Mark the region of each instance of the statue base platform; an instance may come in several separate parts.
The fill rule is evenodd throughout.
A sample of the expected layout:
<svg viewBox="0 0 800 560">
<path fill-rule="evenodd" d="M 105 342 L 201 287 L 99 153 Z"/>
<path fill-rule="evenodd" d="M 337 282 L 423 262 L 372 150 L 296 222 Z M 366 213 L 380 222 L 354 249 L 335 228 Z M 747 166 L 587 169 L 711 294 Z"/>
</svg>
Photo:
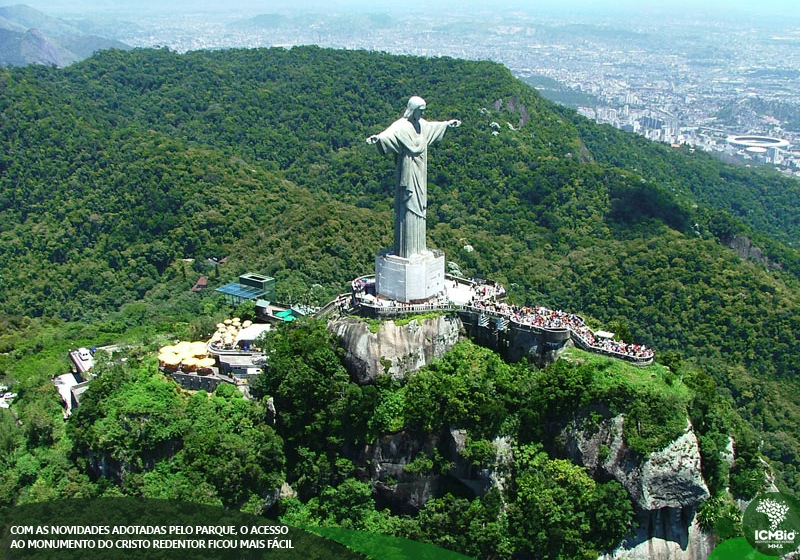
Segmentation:
<svg viewBox="0 0 800 560">
<path fill-rule="evenodd" d="M 444 292 L 445 270 L 445 257 L 443 252 L 426 250 L 406 258 L 395 255 L 388 249 L 384 249 L 376 254 L 376 291 L 379 296 L 405 303 L 423 302 Z"/>
</svg>

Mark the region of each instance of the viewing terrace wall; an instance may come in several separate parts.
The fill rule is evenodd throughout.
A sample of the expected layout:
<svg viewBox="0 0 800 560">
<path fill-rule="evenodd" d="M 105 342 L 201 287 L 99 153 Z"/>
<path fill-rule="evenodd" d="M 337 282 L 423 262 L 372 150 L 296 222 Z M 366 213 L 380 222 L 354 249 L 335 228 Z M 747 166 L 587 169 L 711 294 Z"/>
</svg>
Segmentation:
<svg viewBox="0 0 800 560">
<path fill-rule="evenodd" d="M 366 298 L 355 289 L 355 282 L 371 277 L 363 277 L 355 281 L 349 302 L 344 303 L 344 294 L 325 307 L 330 312 L 334 307 L 329 308 L 332 304 L 371 318 L 382 319 L 435 312 L 456 312 L 464 325 L 467 335 L 477 343 L 492 348 L 512 362 L 526 357 L 538 363 L 553 361 L 570 340 L 578 348 L 629 362 L 639 366 L 648 366 L 654 362 L 654 354 L 650 350 L 646 356 L 639 356 L 618 352 L 590 344 L 581 333 L 569 326 L 553 329 L 516 321 L 512 315 L 473 305 L 442 301 L 421 304 L 383 303 L 378 300 Z M 446 281 L 477 286 L 476 282 L 448 276 Z"/>
</svg>

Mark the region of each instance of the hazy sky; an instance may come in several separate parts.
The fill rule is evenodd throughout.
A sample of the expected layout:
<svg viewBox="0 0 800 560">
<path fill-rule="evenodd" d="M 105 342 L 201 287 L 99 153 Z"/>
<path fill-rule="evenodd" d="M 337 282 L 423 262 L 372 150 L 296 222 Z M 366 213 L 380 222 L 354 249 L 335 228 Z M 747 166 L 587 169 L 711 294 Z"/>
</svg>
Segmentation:
<svg viewBox="0 0 800 560">
<path fill-rule="evenodd" d="M 398 11 L 407 8 L 415 11 L 448 9 L 455 12 L 462 8 L 471 11 L 476 8 L 493 9 L 511 9 L 515 8 L 553 13 L 559 11 L 584 11 L 592 14 L 652 11 L 682 13 L 689 11 L 696 13 L 701 12 L 723 15 L 730 12 L 800 17 L 800 0 L 556 0 L 427 0 L 390 1 L 386 0 L 231 0 L 27 0 L 7 2 L 0 1 L 0 5 L 23 3 L 46 12 L 109 11 L 142 12 L 190 10 L 195 11 L 244 11 L 256 13 L 287 12 L 294 10 L 312 10 L 322 12 L 336 10 L 357 9 L 361 11 Z"/>
</svg>

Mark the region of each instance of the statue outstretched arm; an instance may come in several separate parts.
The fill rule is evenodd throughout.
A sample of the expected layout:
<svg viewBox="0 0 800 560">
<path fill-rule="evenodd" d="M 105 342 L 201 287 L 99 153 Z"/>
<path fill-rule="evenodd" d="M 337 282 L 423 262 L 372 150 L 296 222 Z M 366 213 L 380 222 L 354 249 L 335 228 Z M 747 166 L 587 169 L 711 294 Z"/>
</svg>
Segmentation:
<svg viewBox="0 0 800 560">
<path fill-rule="evenodd" d="M 375 144 L 379 141 L 379 137 L 376 135 L 371 135 L 373 136 L 369 136 L 366 140 L 366 143 L 371 145 Z"/>
<path fill-rule="evenodd" d="M 448 127 L 456 128 L 460 126 L 461 125 L 461 121 L 457 119 L 452 119 L 448 121 L 447 122 Z"/>
</svg>

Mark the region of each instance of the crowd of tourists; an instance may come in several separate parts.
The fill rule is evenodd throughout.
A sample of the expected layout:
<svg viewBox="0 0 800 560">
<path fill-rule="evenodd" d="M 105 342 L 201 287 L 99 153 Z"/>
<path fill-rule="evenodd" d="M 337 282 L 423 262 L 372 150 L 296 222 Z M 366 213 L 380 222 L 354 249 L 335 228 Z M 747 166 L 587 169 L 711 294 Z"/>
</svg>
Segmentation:
<svg viewBox="0 0 800 560">
<path fill-rule="evenodd" d="M 608 353 L 619 354 L 633 358 L 648 359 L 654 356 L 653 350 L 641 345 L 627 343 L 596 335 L 586 324 L 582 317 L 559 310 L 553 310 L 540 306 L 518 306 L 505 303 L 502 299 L 505 295 L 505 290 L 500 284 L 476 282 L 471 284 L 472 297 L 465 305 L 484 312 L 498 314 L 517 324 L 531 326 L 547 330 L 563 330 L 568 329 L 578 337 L 584 344 L 592 349 Z M 363 277 L 353 281 L 353 295 L 360 302 L 365 301 L 372 305 L 383 306 L 404 306 L 408 305 L 387 300 L 385 301 L 375 297 L 374 278 Z M 442 305 L 450 303 L 445 295 L 429 302 L 430 305 Z"/>
<path fill-rule="evenodd" d="M 631 344 L 607 338 L 599 337 L 586 325 L 582 317 L 574 314 L 559 310 L 552 310 L 541 306 L 535 307 L 511 305 L 493 298 L 485 298 L 485 292 L 482 286 L 476 286 L 472 289 L 475 294 L 469 305 L 481 310 L 505 316 L 515 323 L 536 327 L 548 330 L 561 330 L 568 329 L 576 335 L 587 345 L 595 349 L 636 358 L 652 358 L 654 354 L 653 350 L 643 345 Z"/>
<path fill-rule="evenodd" d="M 601 338 L 596 336 L 586 325 L 579 328 L 570 326 L 571 330 L 590 347 L 608 352 L 616 353 L 637 358 L 643 358 L 645 359 L 654 357 L 654 351 L 644 345 L 640 345 L 618 341 L 608 338 Z"/>
<path fill-rule="evenodd" d="M 364 304 L 372 307 L 385 308 L 397 308 L 401 309 L 406 308 L 412 311 L 425 306 L 431 307 L 440 306 L 445 306 L 450 303 L 446 292 L 441 292 L 434 297 L 420 304 L 405 303 L 381 297 L 377 297 L 374 277 L 360 277 L 352 282 L 352 295 L 354 299 L 353 304 L 358 305 Z"/>
</svg>

